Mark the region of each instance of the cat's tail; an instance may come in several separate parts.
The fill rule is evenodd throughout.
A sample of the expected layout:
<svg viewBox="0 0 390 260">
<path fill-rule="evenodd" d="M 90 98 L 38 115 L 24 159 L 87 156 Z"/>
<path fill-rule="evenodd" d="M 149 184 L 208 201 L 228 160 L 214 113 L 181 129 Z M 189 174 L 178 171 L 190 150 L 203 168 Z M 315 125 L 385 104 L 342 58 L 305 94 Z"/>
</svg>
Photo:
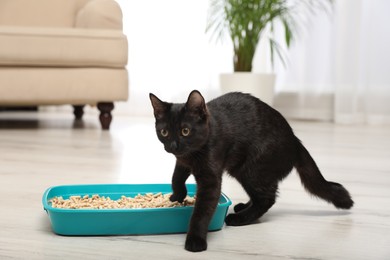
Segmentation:
<svg viewBox="0 0 390 260">
<path fill-rule="evenodd" d="M 320 171 L 315 162 L 309 153 L 299 140 L 297 138 L 298 146 L 298 158 L 295 164 L 295 168 L 296 168 L 299 174 L 302 183 L 306 190 L 312 194 L 330 203 L 333 203 L 336 208 L 343 209 L 350 209 L 354 204 L 349 193 L 341 184 L 333 182 L 328 182 L 322 175 Z"/>
</svg>

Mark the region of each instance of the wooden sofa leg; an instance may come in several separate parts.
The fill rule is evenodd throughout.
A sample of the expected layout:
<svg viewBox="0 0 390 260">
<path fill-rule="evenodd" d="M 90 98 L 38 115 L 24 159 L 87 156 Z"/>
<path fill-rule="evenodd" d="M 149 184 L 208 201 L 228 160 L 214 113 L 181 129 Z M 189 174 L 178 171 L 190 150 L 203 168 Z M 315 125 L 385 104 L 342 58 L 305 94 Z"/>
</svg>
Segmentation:
<svg viewBox="0 0 390 260">
<path fill-rule="evenodd" d="M 99 109 L 100 113 L 99 119 L 103 130 L 109 130 L 110 124 L 112 120 L 112 117 L 111 112 L 114 108 L 114 104 L 111 102 L 101 102 L 97 104 L 97 108 Z"/>
<path fill-rule="evenodd" d="M 75 116 L 76 121 L 77 120 L 81 120 L 84 113 L 84 105 L 73 105 L 74 109 L 74 112 L 73 112 Z"/>
</svg>

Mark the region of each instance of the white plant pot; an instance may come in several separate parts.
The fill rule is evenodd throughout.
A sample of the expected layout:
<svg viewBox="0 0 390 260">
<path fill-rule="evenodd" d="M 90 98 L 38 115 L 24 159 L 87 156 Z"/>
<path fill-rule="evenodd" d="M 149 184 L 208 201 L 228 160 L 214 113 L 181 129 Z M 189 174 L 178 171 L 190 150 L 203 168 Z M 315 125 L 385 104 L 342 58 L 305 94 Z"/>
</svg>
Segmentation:
<svg viewBox="0 0 390 260">
<path fill-rule="evenodd" d="M 257 97 L 267 104 L 271 106 L 273 105 L 275 82 L 276 77 L 275 74 L 267 73 L 238 72 L 233 73 L 225 73 L 220 75 L 220 87 L 223 94 L 230 92 L 237 92 L 249 93 Z"/>
</svg>

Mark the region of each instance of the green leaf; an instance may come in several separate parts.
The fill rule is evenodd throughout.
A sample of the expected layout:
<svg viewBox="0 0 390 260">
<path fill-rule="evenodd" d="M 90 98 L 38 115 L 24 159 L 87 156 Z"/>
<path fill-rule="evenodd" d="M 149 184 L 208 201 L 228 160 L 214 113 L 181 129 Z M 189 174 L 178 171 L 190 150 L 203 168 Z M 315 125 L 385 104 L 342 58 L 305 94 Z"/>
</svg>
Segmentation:
<svg viewBox="0 0 390 260">
<path fill-rule="evenodd" d="M 282 23 L 284 27 L 285 35 L 285 39 L 287 47 L 290 47 L 291 41 L 293 36 L 292 31 L 288 22 L 286 21 L 288 20 L 282 19 Z"/>
<path fill-rule="evenodd" d="M 274 39 L 270 38 L 269 37 L 269 41 L 271 50 L 271 63 L 273 68 L 274 66 L 274 60 L 273 62 L 274 56 L 275 51 L 281 61 L 284 67 L 286 67 L 287 66 L 284 55 L 286 54 L 282 53 L 282 48 Z"/>
</svg>

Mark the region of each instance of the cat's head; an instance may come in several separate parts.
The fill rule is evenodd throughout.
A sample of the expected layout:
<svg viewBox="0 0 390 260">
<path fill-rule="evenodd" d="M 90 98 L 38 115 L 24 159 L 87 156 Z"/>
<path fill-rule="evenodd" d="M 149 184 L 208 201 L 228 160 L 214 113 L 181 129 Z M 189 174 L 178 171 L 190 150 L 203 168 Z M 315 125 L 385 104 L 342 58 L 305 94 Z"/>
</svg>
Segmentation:
<svg viewBox="0 0 390 260">
<path fill-rule="evenodd" d="M 170 103 L 162 101 L 154 95 L 150 93 L 150 99 L 154 110 L 154 114 L 156 121 L 156 132 L 159 139 L 164 145 L 166 151 L 177 156 L 184 156 L 200 149 L 207 142 L 209 133 L 209 116 L 205 100 L 199 91 L 195 90 L 190 93 L 190 94 L 186 103 Z"/>
</svg>

